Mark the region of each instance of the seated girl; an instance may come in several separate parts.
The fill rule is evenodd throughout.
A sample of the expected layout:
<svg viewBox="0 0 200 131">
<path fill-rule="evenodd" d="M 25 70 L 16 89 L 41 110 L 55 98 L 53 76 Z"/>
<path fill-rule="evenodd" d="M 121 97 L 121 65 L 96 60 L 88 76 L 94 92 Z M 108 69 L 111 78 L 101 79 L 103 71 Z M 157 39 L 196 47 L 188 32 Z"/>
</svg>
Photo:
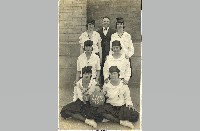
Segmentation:
<svg viewBox="0 0 200 131">
<path fill-rule="evenodd" d="M 133 106 L 133 104 L 130 95 L 130 91 L 128 85 L 123 84 L 123 81 L 119 78 L 120 72 L 120 70 L 116 67 L 118 66 L 111 66 L 109 69 L 110 77 L 110 81 L 106 84 L 104 84 L 103 89 L 103 91 L 106 97 L 106 103 L 100 108 L 104 108 L 98 111 L 103 115 L 103 117 L 111 121 L 116 122 L 124 126 L 126 126 L 130 128 L 134 128 L 134 126 L 132 122 L 136 122 L 138 120 L 139 116 L 139 114 Z"/>
<path fill-rule="evenodd" d="M 99 90 L 99 87 L 95 85 L 98 83 L 93 79 L 91 79 L 92 77 L 92 68 L 91 66 L 87 66 L 82 69 L 82 72 L 83 78 L 82 78 L 77 82 L 75 88 L 74 86 L 74 91 L 73 102 L 70 103 L 63 107 L 60 113 L 62 118 L 66 119 L 71 117 L 85 122 L 87 124 L 95 128 L 97 127 L 97 125 L 96 121 L 102 121 L 103 119 L 103 117 L 99 114 L 97 113 L 97 109 L 99 108 L 92 107 L 89 102 L 89 97 L 95 90 Z"/>
</svg>

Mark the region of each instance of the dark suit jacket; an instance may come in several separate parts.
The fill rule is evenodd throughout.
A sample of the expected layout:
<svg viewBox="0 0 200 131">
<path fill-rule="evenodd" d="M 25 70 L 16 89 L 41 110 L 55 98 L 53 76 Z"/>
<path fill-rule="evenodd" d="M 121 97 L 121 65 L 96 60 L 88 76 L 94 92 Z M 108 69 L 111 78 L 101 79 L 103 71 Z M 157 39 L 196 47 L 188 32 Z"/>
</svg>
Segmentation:
<svg viewBox="0 0 200 131">
<path fill-rule="evenodd" d="M 106 37 L 103 32 L 103 28 L 99 29 L 97 32 L 99 33 L 102 40 L 101 44 L 102 50 L 102 63 L 105 63 L 105 59 L 106 57 L 109 53 L 110 49 L 110 45 L 111 35 L 115 33 L 117 31 L 109 27 L 108 31 L 106 35 Z"/>
</svg>

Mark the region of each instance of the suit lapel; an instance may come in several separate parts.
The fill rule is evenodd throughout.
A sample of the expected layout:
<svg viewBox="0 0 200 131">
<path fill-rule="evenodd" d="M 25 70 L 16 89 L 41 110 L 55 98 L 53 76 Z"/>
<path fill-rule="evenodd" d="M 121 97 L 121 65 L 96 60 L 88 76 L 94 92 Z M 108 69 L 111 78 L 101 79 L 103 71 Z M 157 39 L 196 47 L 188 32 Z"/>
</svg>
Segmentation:
<svg viewBox="0 0 200 131">
<path fill-rule="evenodd" d="M 108 34 L 104 35 L 104 32 L 103 34 L 105 37 L 106 35 L 107 37 L 110 32 L 110 28 L 109 28 L 107 33 Z M 103 31 L 103 28 L 102 29 Z"/>
<path fill-rule="evenodd" d="M 100 29 L 100 34 L 104 35 L 103 32 L 103 28 Z"/>
<path fill-rule="evenodd" d="M 110 28 L 109 28 L 107 33 L 106 36 L 110 34 Z"/>
<path fill-rule="evenodd" d="M 111 34 L 112 30 L 113 29 L 109 28 L 107 33 L 108 34 L 104 35 L 103 30 L 103 28 L 101 28 L 99 32 L 101 36 L 102 35 L 105 36 L 109 36 Z"/>
</svg>

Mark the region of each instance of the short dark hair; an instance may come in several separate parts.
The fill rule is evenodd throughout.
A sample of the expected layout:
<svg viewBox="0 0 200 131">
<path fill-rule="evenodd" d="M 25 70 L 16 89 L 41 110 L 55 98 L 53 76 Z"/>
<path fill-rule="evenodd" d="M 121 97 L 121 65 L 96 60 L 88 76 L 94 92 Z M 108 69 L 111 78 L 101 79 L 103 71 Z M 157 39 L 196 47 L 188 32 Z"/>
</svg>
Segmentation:
<svg viewBox="0 0 200 131">
<path fill-rule="evenodd" d="M 88 48 L 88 46 L 92 47 L 93 43 L 93 41 L 89 40 L 88 40 L 84 42 L 84 45 L 83 50 L 85 50 L 86 45 Z"/>
<path fill-rule="evenodd" d="M 95 28 L 95 20 L 93 19 L 88 19 L 87 22 L 86 27 L 88 30 L 88 24 L 90 23 L 94 25 Z"/>
<path fill-rule="evenodd" d="M 92 66 L 84 66 L 86 67 L 82 68 L 82 75 L 86 73 L 91 73 L 92 75 Z"/>
<path fill-rule="evenodd" d="M 116 17 L 117 23 L 124 23 L 124 19 L 122 17 L 118 17 L 117 19 Z"/>
<path fill-rule="evenodd" d="M 120 71 L 117 66 L 112 66 L 109 68 L 109 72 L 111 73 L 116 72 L 118 73 L 118 77 L 120 77 Z M 110 80 L 110 74 L 109 77 L 108 77 Z"/>
<path fill-rule="evenodd" d="M 117 66 L 111 66 L 109 69 L 110 74 L 111 73 L 115 72 L 119 73 L 120 71 Z"/>
<path fill-rule="evenodd" d="M 115 28 L 117 29 L 117 23 L 119 22 L 116 22 L 116 24 Z M 123 30 L 125 27 L 124 22 L 123 24 Z"/>
<path fill-rule="evenodd" d="M 120 41 L 116 40 L 112 42 L 112 47 L 115 46 L 119 46 L 121 51 L 121 49 L 122 49 Z"/>
<path fill-rule="evenodd" d="M 110 21 L 110 17 L 106 16 L 104 16 L 103 19 L 106 18 L 108 18 Z"/>
<path fill-rule="evenodd" d="M 124 19 L 121 17 L 116 18 L 117 22 L 116 23 L 116 30 L 117 28 L 117 23 L 123 23 L 123 28 L 125 28 L 124 23 Z"/>
</svg>

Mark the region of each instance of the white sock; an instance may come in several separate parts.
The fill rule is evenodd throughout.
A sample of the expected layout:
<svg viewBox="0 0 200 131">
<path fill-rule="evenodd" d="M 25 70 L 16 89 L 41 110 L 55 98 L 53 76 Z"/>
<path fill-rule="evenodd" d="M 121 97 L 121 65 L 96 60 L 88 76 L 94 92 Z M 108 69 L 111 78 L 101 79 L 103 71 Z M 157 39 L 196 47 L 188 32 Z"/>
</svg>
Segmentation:
<svg viewBox="0 0 200 131">
<path fill-rule="evenodd" d="M 92 119 L 87 119 L 86 118 L 85 123 L 95 128 L 97 128 L 97 123 Z"/>
<path fill-rule="evenodd" d="M 130 121 L 126 120 L 120 120 L 120 125 L 122 125 L 128 127 L 132 129 L 134 128 L 134 126 Z"/>
</svg>

